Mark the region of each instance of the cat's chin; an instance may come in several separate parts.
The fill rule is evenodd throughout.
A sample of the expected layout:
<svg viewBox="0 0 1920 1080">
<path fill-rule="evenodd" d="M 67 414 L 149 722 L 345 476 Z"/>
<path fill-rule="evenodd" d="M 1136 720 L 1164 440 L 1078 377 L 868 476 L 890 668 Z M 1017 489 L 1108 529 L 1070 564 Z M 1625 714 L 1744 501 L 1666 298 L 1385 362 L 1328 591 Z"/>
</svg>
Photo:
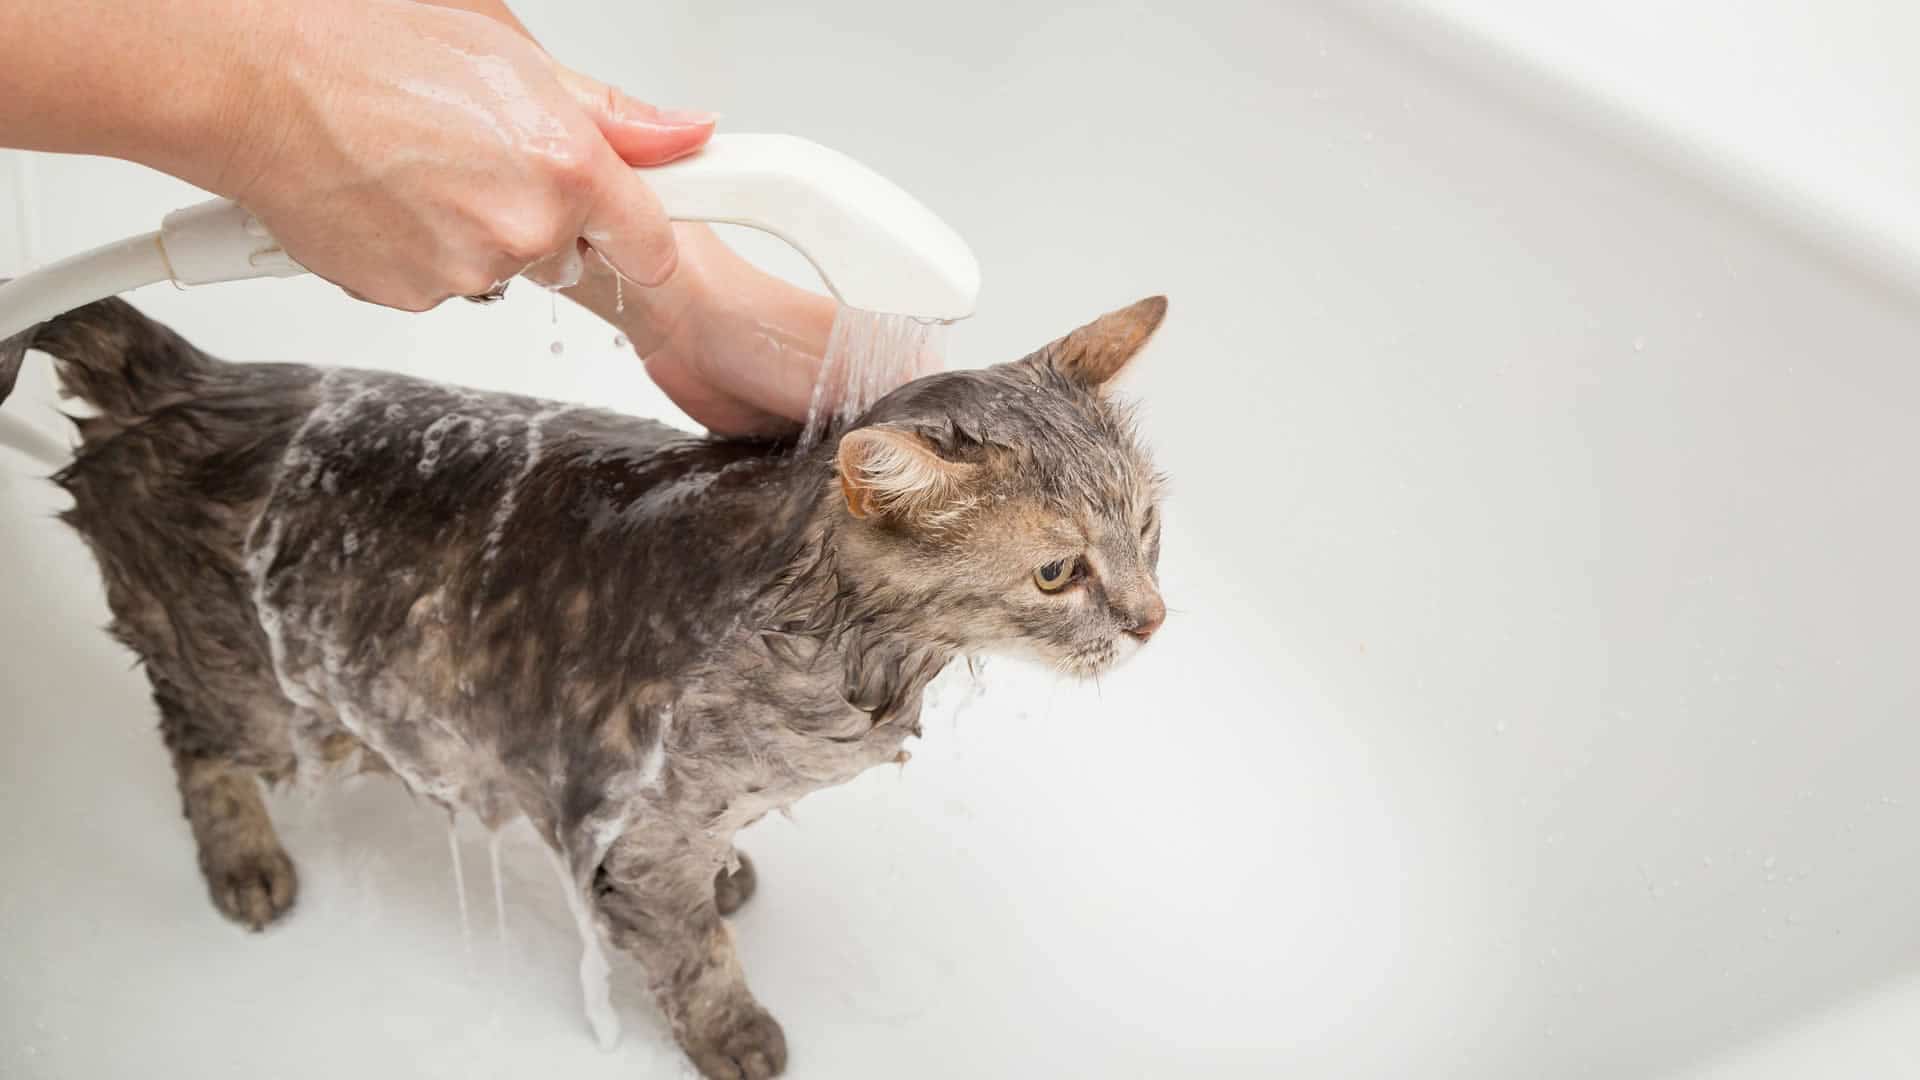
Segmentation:
<svg viewBox="0 0 1920 1080">
<path fill-rule="evenodd" d="M 1093 678 L 1110 671 L 1130 661 L 1142 649 L 1142 642 L 1128 634 L 1120 634 L 1061 658 L 1054 663 L 1056 667 L 1067 674 L 1080 678 Z"/>
</svg>

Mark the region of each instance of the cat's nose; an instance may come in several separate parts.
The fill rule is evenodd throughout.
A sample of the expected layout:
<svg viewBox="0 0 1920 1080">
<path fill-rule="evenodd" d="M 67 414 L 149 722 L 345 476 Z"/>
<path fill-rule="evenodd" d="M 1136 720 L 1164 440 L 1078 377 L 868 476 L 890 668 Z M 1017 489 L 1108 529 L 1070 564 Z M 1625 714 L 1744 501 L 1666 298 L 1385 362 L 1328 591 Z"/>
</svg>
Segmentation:
<svg viewBox="0 0 1920 1080">
<path fill-rule="evenodd" d="M 1157 594 L 1152 594 L 1135 605 L 1130 617 L 1131 624 L 1126 631 L 1144 644 L 1165 622 L 1166 608 L 1163 599 Z"/>
</svg>

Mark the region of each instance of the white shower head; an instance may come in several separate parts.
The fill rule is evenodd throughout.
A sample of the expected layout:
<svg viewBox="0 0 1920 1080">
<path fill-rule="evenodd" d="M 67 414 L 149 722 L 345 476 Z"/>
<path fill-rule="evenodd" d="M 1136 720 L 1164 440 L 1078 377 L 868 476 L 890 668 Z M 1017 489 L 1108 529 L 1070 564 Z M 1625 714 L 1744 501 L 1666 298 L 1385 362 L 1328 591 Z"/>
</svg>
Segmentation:
<svg viewBox="0 0 1920 1080">
<path fill-rule="evenodd" d="M 863 310 L 945 321 L 971 316 L 979 287 L 979 265 L 955 231 L 905 191 L 852 159 L 806 140 L 784 135 L 736 134 L 716 136 L 700 153 L 667 165 L 641 170 L 673 220 L 740 224 L 772 233 L 808 257 L 839 301 Z M 124 240 L 60 261 L 0 286 L 0 340 L 89 302 L 162 280 L 187 285 L 305 273 L 250 214 L 229 200 L 217 199 L 167 215 L 159 231 Z"/>
<path fill-rule="evenodd" d="M 778 236 L 809 259 L 838 299 L 852 308 L 944 321 L 972 315 L 980 284 L 979 266 L 969 248 L 954 230 L 903 189 L 853 159 L 808 140 L 785 135 L 743 134 L 715 137 L 700 154 L 642 172 L 673 220 L 728 223 L 752 227 Z"/>
</svg>

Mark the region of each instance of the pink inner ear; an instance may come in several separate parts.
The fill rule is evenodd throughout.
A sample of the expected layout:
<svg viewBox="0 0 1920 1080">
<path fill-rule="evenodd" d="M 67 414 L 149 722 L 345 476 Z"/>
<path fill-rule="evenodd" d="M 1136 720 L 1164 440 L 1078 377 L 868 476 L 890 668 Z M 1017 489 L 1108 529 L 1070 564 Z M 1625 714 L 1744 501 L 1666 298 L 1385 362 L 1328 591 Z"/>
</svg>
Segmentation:
<svg viewBox="0 0 1920 1080">
<path fill-rule="evenodd" d="M 864 490 L 850 479 L 844 469 L 839 476 L 843 495 L 846 501 L 849 513 L 856 518 L 866 518 L 871 511 Z"/>
<path fill-rule="evenodd" d="M 1059 370 L 1084 383 L 1095 386 L 1103 385 L 1119 374 L 1141 350 L 1164 320 L 1168 305 L 1164 296 L 1154 296 L 1102 316 L 1045 349 L 1046 360 Z"/>
<path fill-rule="evenodd" d="M 850 514 L 858 518 L 877 513 L 886 516 L 904 517 L 927 516 L 949 513 L 965 500 L 964 488 L 975 467 L 943 459 L 917 435 L 884 427 L 859 429 L 843 437 L 835 461 Z"/>
</svg>

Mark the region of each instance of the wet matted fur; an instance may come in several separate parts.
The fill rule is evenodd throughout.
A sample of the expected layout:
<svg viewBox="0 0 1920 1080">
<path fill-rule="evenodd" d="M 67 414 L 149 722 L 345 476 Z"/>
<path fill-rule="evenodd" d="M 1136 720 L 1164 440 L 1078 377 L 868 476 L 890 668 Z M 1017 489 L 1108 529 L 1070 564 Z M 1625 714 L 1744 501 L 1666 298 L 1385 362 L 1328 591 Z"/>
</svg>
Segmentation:
<svg viewBox="0 0 1920 1080">
<path fill-rule="evenodd" d="M 117 299 L 88 306 L 0 345 L 0 399 L 30 347 L 55 356 L 64 388 L 94 406 L 75 461 L 55 477 L 76 503 L 65 516 L 98 558 L 117 637 L 144 661 L 213 903 L 229 917 L 257 930 L 292 907 L 297 876 L 261 801 L 260 783 L 341 766 L 390 770 L 414 791 L 498 825 L 524 815 L 550 844 L 604 935 L 639 959 L 681 1045 L 708 1077 L 769 1076 L 785 1067 L 785 1036 L 746 987 L 722 914 L 745 902 L 756 882 L 731 849 L 733 833 L 766 812 L 900 756 L 929 681 L 955 657 L 991 649 L 1023 652 L 1075 674 L 1092 674 L 1137 649 L 1165 617 L 1157 586 L 1159 479 L 1107 386 L 1160 324 L 1166 304 L 1156 297 L 1108 315 L 1014 364 L 924 377 L 886 397 L 848 431 L 802 453 L 786 445 L 693 437 L 649 420 L 368 371 L 218 362 Z"/>
</svg>

